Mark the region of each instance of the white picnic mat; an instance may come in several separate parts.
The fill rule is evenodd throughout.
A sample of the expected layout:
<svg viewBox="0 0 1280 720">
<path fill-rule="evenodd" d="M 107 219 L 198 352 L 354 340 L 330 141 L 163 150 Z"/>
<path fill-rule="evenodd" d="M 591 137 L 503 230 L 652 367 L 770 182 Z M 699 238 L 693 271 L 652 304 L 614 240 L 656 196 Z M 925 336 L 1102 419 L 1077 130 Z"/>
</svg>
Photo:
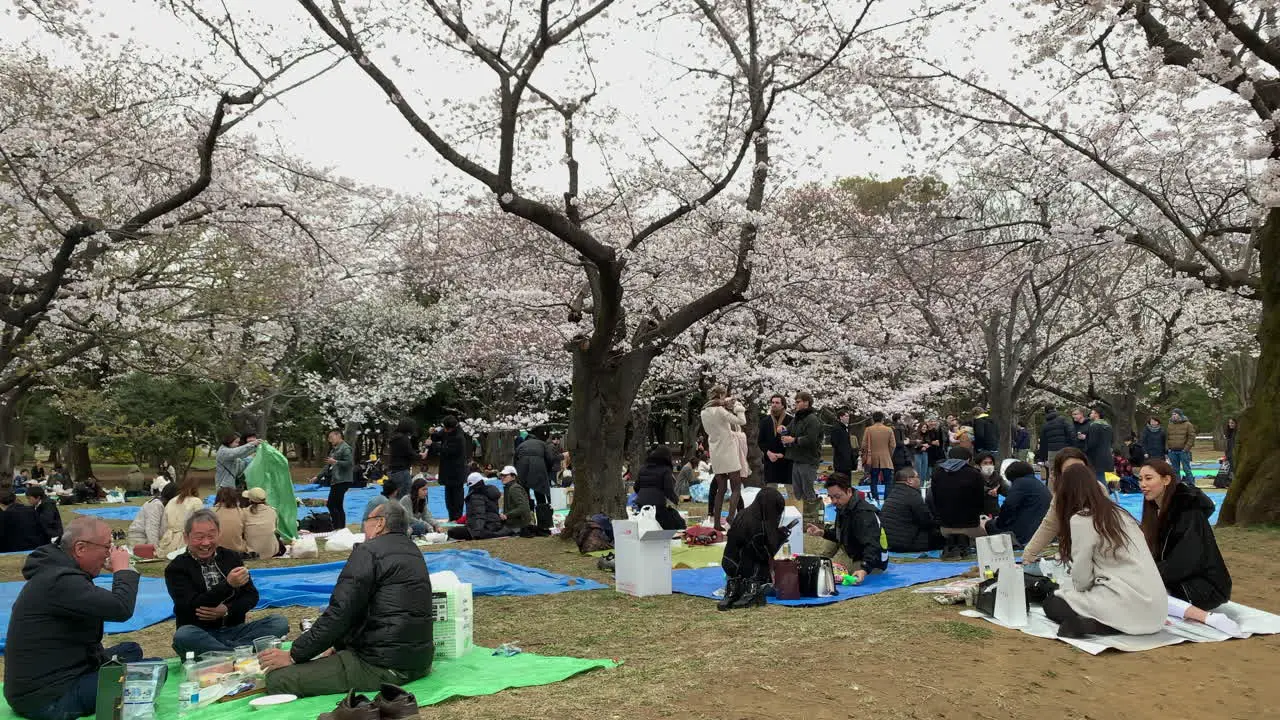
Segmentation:
<svg viewBox="0 0 1280 720">
<path fill-rule="evenodd" d="M 1039 605 L 1032 605 L 1028 613 L 1028 625 L 1024 628 L 1012 628 L 1036 637 L 1061 640 L 1093 655 L 1112 649 L 1128 652 L 1139 652 L 1184 642 L 1217 642 L 1232 639 L 1232 636 L 1200 623 L 1169 617 L 1163 630 L 1149 635 L 1122 635 L 1092 636 L 1087 639 L 1070 639 L 1057 637 L 1058 625 L 1047 618 Z M 1215 610 L 1235 620 L 1243 628 L 1244 636 L 1280 634 L 1280 616 L 1230 601 Z M 981 618 L 1003 627 L 1010 627 L 974 610 L 963 610 L 960 615 Z"/>
</svg>

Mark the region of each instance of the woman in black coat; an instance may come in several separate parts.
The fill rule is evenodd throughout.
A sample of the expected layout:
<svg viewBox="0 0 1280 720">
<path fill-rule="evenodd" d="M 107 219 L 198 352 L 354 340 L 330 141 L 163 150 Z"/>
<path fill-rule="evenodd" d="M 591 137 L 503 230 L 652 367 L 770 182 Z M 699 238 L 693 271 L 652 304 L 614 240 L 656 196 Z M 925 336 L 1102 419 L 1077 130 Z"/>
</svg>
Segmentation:
<svg viewBox="0 0 1280 720">
<path fill-rule="evenodd" d="M 479 473 L 471 473 L 467 478 L 468 493 L 465 499 L 466 517 L 466 525 L 449 528 L 447 534 L 451 539 L 464 540 L 478 540 L 509 536 L 516 533 L 505 526 L 499 507 L 501 491 L 485 482 L 484 476 Z"/>
<path fill-rule="evenodd" d="M 646 506 L 655 507 L 655 517 L 662 528 L 668 530 L 683 530 L 687 525 L 674 506 L 679 504 L 679 497 L 676 493 L 672 454 L 667 447 L 659 445 L 651 449 L 644 464 L 637 474 L 634 486 L 636 494 L 634 506 L 637 510 Z"/>
<path fill-rule="evenodd" d="M 765 487 L 758 492 L 752 504 L 739 512 L 728 532 L 722 564 L 727 580 L 723 598 L 718 605 L 719 610 L 766 604 L 766 586 L 771 580 L 770 560 L 782 546 L 789 534 L 779 527 L 785 504 L 780 493 L 773 487 Z"/>
<path fill-rule="evenodd" d="M 1233 635 L 1241 633 L 1238 624 L 1227 616 L 1212 611 L 1230 600 L 1232 581 L 1216 542 L 1209 520 L 1215 505 L 1202 491 L 1178 482 L 1173 468 L 1165 460 L 1151 459 L 1140 469 L 1140 485 L 1145 499 L 1142 520 L 1142 529 L 1169 595 L 1169 615 L 1201 622 Z"/>
</svg>

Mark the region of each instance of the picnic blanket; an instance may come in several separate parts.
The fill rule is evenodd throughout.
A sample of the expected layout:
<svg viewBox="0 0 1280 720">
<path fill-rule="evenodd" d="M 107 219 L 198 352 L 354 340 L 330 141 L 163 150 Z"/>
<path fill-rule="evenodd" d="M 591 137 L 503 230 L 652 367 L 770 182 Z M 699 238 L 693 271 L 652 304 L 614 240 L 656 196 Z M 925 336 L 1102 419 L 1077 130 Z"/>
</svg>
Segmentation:
<svg viewBox="0 0 1280 720">
<path fill-rule="evenodd" d="M 1036 637 L 1061 640 L 1092 655 L 1097 655 L 1108 649 L 1130 652 L 1138 652 L 1186 642 L 1220 642 L 1233 637 L 1206 625 L 1172 617 L 1167 618 L 1165 628 L 1157 633 L 1146 635 L 1120 635 L 1092 636 L 1087 639 L 1070 639 L 1057 637 L 1058 625 L 1047 618 L 1039 605 L 1031 605 L 1028 615 L 1028 626 L 1024 628 L 1011 628 Z M 1215 609 L 1239 623 L 1246 636 L 1280 634 L 1280 616 L 1237 603 L 1229 602 Z M 967 617 L 978 617 L 1003 627 L 1010 627 L 974 610 L 965 610 L 960 613 Z"/>
<path fill-rule="evenodd" d="M 424 553 L 429 570 L 434 572 L 453 571 L 461 582 L 473 584 L 473 595 L 508 596 L 526 596 L 552 594 L 571 591 L 605 589 L 605 585 L 583 578 L 576 578 L 498 560 L 482 550 L 445 550 Z M 278 568 L 255 569 L 252 574 L 260 596 L 258 608 L 297 606 L 323 607 L 327 604 L 344 562 L 323 564 Z"/>
<path fill-rule="evenodd" d="M 870 575 L 860 584 L 852 586 L 838 586 L 836 595 L 823 598 L 804 598 L 793 600 L 768 599 L 769 604 L 792 606 L 812 606 L 825 605 L 960 575 L 973 568 L 973 563 L 955 562 L 921 562 L 917 563 L 891 563 L 887 571 Z M 723 571 L 717 567 L 673 571 L 672 582 L 673 592 L 712 599 L 718 599 L 714 592 L 724 587 L 725 577 Z"/>
<path fill-rule="evenodd" d="M 546 656 L 526 653 L 510 656 L 494 655 L 490 649 L 477 647 L 470 653 L 458 659 L 436 658 L 428 676 L 404 685 L 422 706 L 433 705 L 455 697 L 475 697 L 495 694 L 505 689 L 546 685 L 562 681 L 580 673 L 599 668 L 610 669 L 620 664 L 615 660 Z M 293 720 L 297 718 L 311 718 L 333 710 L 342 694 L 301 699 L 291 703 L 254 710 L 249 707 L 250 698 L 214 704 L 191 715 L 200 720 L 230 720 L 244 717 L 247 712 L 256 720 Z M 178 685 L 182 674 L 177 660 L 171 658 L 167 682 L 156 703 L 156 717 L 160 720 L 177 718 Z M 0 720 L 18 720 L 10 708 L 0 698 Z"/>
<path fill-rule="evenodd" d="M 73 511 L 77 514 L 99 517 L 103 520 L 124 521 L 132 521 L 140 511 L 141 505 L 118 504 L 104 507 L 100 506 L 75 507 Z"/>
<path fill-rule="evenodd" d="M 104 630 L 109 634 L 132 632 L 169 619 L 173 617 L 173 605 L 163 580 L 158 578 L 141 577 L 134 614 L 128 621 L 121 623 L 105 623 Z M 12 608 L 25 581 L 0 583 L 0 653 L 5 647 Z M 108 590 L 111 586 L 112 580 L 111 576 L 103 576 L 95 579 L 95 584 Z"/>
</svg>

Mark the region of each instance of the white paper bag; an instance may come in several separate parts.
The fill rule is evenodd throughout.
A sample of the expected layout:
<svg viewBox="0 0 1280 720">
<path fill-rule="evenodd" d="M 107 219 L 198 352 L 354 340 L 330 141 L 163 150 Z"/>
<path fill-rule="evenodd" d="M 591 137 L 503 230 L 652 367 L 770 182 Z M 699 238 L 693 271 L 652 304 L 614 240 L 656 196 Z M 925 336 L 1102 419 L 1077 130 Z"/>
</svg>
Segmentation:
<svg viewBox="0 0 1280 720">
<path fill-rule="evenodd" d="M 629 519 L 637 522 L 637 530 L 643 536 L 645 532 L 654 531 L 661 531 L 662 529 L 656 518 L 656 508 L 653 506 L 644 506 L 638 511 L 628 507 Z"/>
<path fill-rule="evenodd" d="M 339 552 L 348 552 L 352 550 L 355 544 L 365 541 L 363 533 L 357 534 L 353 533 L 345 527 L 328 535 L 326 542 L 326 549 Z"/>
<path fill-rule="evenodd" d="M 1010 627 L 1025 627 L 1028 623 L 1024 576 L 1024 570 L 1020 567 L 1015 565 L 1001 568 L 997 580 L 997 593 L 994 616 L 996 620 Z"/>
<path fill-rule="evenodd" d="M 1007 567 L 1012 567 L 1016 565 L 1014 554 L 1012 537 L 1006 534 L 978 537 L 976 543 L 980 576 L 985 579 L 992 576 L 995 572 Z"/>
</svg>

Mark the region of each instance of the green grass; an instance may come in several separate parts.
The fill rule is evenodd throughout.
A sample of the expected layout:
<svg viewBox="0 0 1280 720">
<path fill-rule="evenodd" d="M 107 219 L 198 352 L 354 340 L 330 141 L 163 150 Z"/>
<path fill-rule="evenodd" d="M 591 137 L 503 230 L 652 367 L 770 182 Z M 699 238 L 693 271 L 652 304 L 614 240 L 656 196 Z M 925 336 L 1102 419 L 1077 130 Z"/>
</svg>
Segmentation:
<svg viewBox="0 0 1280 720">
<path fill-rule="evenodd" d="M 933 624 L 934 630 L 950 638 L 958 641 L 967 642 L 988 640 L 994 636 L 994 632 L 990 629 L 977 624 L 973 621 L 966 622 L 962 621 L 950 620 Z"/>
</svg>

